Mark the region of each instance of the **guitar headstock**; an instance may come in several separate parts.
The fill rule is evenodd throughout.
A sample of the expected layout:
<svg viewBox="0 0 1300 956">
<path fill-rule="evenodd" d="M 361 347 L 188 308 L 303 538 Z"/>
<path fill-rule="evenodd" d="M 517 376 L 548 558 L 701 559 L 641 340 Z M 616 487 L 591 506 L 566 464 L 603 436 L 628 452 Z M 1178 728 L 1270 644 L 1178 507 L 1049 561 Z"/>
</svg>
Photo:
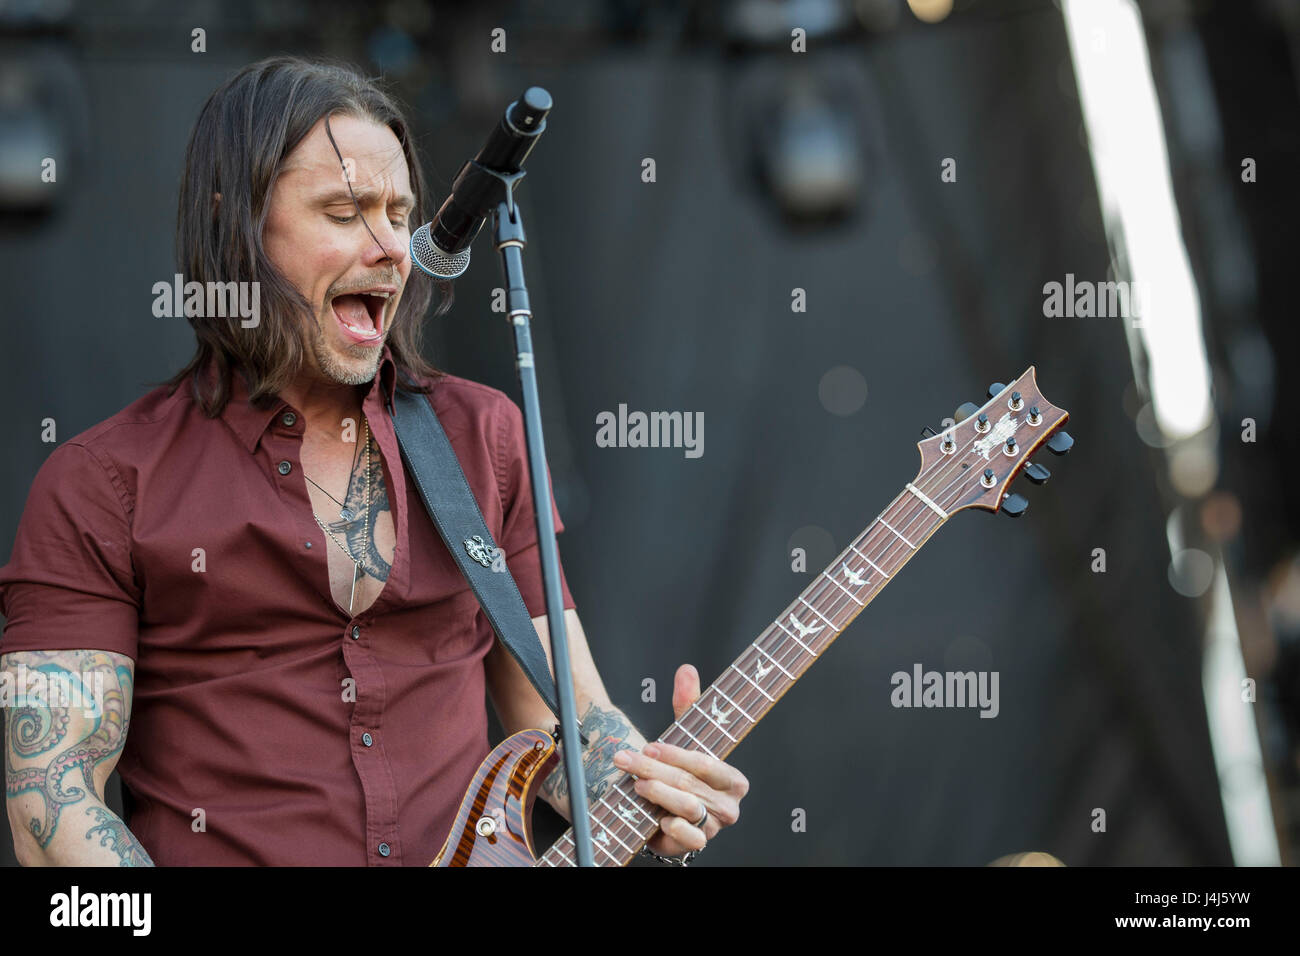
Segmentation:
<svg viewBox="0 0 1300 956">
<path fill-rule="evenodd" d="M 1042 394 L 1037 383 L 1033 365 L 1011 384 L 990 386 L 988 399 L 982 407 L 967 403 L 957 410 L 965 417 L 917 444 L 923 461 L 913 484 L 948 514 L 970 507 L 1020 516 L 1028 505 L 1022 496 L 1009 493 L 1009 486 L 1023 469 L 1030 480 L 1041 485 L 1050 475 L 1046 468 L 1028 460 L 1043 445 L 1058 456 L 1068 452 L 1074 441 L 1062 428 L 1069 413 L 1051 403 Z"/>
</svg>

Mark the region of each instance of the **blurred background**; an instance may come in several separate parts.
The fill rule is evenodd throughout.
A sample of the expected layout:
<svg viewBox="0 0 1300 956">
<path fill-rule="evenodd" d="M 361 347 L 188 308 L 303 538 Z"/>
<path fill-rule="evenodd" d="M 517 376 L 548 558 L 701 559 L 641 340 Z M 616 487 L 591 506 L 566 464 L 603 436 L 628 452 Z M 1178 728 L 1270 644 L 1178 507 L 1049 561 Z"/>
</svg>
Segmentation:
<svg viewBox="0 0 1300 956">
<path fill-rule="evenodd" d="M 40 423 L 52 417 L 62 441 L 116 412 L 185 363 L 194 339 L 185 322 L 152 316 L 153 283 L 172 279 L 176 193 L 187 134 L 208 92 L 242 65 L 277 52 L 336 57 L 386 79 L 416 129 L 437 207 L 457 170 L 526 85 L 544 85 L 556 103 L 520 191 L 547 445 L 564 531 L 559 552 L 611 698 L 652 738 L 671 722 L 672 672 L 689 661 L 709 683 L 916 474 L 920 432 L 1034 364 L 1043 394 L 1071 413 L 1072 454 L 1039 457 L 1054 473 L 1018 521 L 976 510 L 957 513 L 729 759 L 752 781 L 740 822 L 710 845 L 697 865 L 983 865 L 1034 850 L 1071 865 L 1292 864 L 1300 847 L 1300 583 L 1297 400 L 1281 379 L 1298 346 L 1291 296 L 1300 152 L 1300 4 L 1278 0 L 792 0 L 347 3 L 0 0 L 0 281 L 6 289 L 0 392 L 10 429 L 0 487 L 0 550 L 7 556 L 32 477 L 49 452 Z M 520 402 L 509 327 L 490 307 L 501 269 L 483 234 L 450 314 L 430 321 L 428 356 L 442 369 L 501 388 Z M 924 669 L 997 671 L 1000 712 L 892 707 L 892 673 Z M 703 413 L 705 450 L 597 447 L 596 416 L 627 409 Z M 1113 282 L 1142 293 L 1116 309 L 1055 307 L 1051 290 Z M 537 812 L 543 845 L 561 831 L 547 808 Z M 0 859 L 14 863 L 6 829 Z"/>
</svg>

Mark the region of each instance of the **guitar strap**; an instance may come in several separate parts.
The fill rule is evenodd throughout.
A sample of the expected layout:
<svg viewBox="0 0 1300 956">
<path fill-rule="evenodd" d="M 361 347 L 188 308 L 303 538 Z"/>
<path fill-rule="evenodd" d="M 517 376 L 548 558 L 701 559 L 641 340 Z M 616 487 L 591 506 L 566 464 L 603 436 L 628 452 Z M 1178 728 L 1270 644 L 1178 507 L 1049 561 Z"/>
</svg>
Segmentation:
<svg viewBox="0 0 1300 956">
<path fill-rule="evenodd" d="M 553 714 L 559 715 L 555 687 L 542 646 L 512 574 L 500 562 L 501 571 L 492 571 L 496 546 L 453 449 L 427 395 L 396 389 L 390 411 L 404 462 L 441 537 L 477 597 L 497 637 L 516 660 Z"/>
</svg>

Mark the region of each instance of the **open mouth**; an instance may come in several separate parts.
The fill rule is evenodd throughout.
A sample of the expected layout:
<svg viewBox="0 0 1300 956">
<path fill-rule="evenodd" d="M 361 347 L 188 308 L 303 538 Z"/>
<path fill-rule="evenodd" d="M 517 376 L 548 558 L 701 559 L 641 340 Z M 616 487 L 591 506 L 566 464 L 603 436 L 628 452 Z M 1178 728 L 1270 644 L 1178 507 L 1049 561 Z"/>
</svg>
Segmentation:
<svg viewBox="0 0 1300 956">
<path fill-rule="evenodd" d="M 346 338 L 358 343 L 376 343 L 381 340 L 385 328 L 384 321 L 387 305 L 395 290 L 385 289 L 372 289 L 335 296 L 332 301 L 332 309 Z"/>
</svg>

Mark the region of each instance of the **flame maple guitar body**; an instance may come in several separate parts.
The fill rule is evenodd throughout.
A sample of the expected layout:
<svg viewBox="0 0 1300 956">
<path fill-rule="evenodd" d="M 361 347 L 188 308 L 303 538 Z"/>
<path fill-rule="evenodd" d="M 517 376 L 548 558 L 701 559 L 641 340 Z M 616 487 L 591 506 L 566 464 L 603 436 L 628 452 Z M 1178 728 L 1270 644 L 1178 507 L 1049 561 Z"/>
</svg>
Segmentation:
<svg viewBox="0 0 1300 956">
<path fill-rule="evenodd" d="M 431 866 L 448 867 L 480 867 L 533 866 L 536 861 L 531 828 L 531 810 L 540 784 L 558 759 L 554 740 L 542 730 L 528 729 L 515 734 L 498 745 L 482 762 L 468 788 L 446 842 Z"/>
</svg>

